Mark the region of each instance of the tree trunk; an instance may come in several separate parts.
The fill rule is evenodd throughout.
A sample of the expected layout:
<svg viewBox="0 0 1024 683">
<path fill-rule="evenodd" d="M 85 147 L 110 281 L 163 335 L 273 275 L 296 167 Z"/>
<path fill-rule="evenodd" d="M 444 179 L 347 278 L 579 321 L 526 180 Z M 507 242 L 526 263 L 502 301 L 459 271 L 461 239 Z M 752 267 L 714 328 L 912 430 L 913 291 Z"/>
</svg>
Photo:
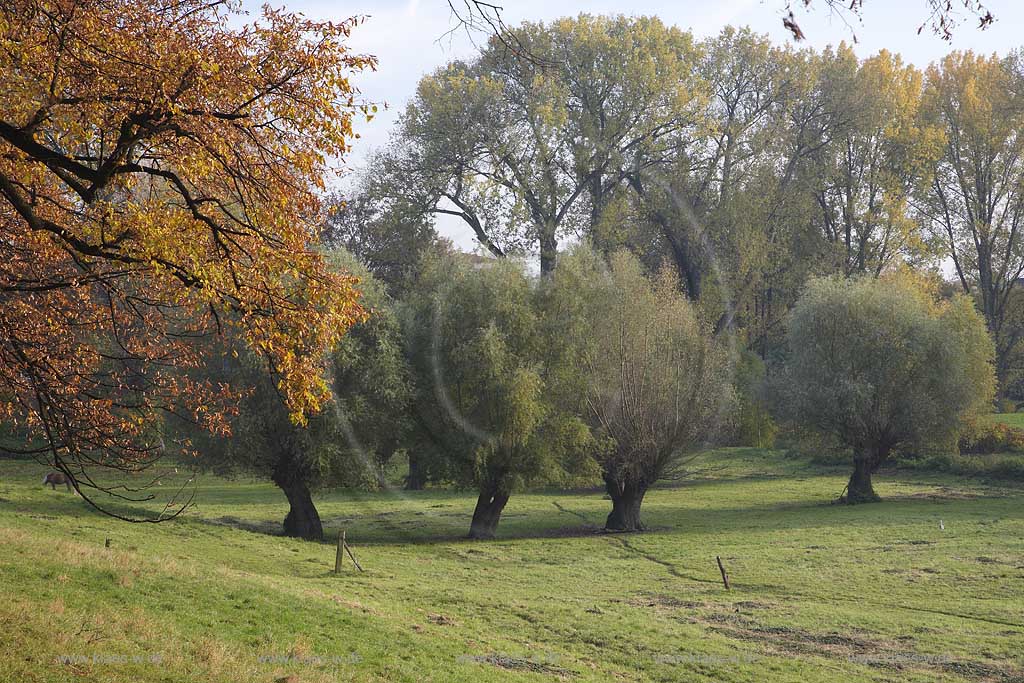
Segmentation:
<svg viewBox="0 0 1024 683">
<path fill-rule="evenodd" d="M 700 299 L 702 292 L 702 275 L 697 261 L 696 250 L 685 232 L 685 227 L 677 231 L 675 226 L 658 211 L 655 217 L 662 229 L 663 236 L 669 244 L 677 269 L 685 286 L 688 299 L 695 302 Z"/>
<path fill-rule="evenodd" d="M 595 173 L 591 179 L 589 185 L 589 191 L 591 202 L 590 233 L 594 234 L 597 226 L 600 222 L 606 204 L 603 181 L 603 175 L 600 173 Z"/>
<path fill-rule="evenodd" d="M 480 492 L 471 523 L 469 537 L 475 539 L 493 539 L 502 512 L 509 498 L 509 494 L 491 489 L 485 489 Z"/>
<path fill-rule="evenodd" d="M 290 509 L 284 520 L 284 535 L 292 537 L 296 537 L 308 540 L 323 540 L 323 528 L 317 511 L 313 503 L 309 489 L 305 482 L 299 477 L 274 478 L 275 483 L 283 490 L 289 502 Z"/>
<path fill-rule="evenodd" d="M 639 531 L 643 529 L 640 517 L 641 506 L 647 487 L 646 482 L 630 479 L 620 482 L 605 474 L 606 489 L 612 500 L 613 508 L 606 520 L 605 529 L 617 531 Z"/>
<path fill-rule="evenodd" d="M 652 206 L 648 211 L 648 218 L 658 226 L 662 236 L 668 244 L 681 282 L 685 287 L 687 297 L 692 301 L 698 301 L 702 293 L 702 276 L 700 260 L 700 246 L 699 237 L 694 234 L 695 244 L 687 232 L 689 228 L 685 223 Z M 647 201 L 651 201 L 639 176 L 634 175 L 629 178 L 630 184 L 640 197 Z"/>
<path fill-rule="evenodd" d="M 405 479 L 404 489 L 408 490 L 423 490 L 425 486 L 425 473 L 413 448 L 408 451 L 408 473 Z"/>
<path fill-rule="evenodd" d="M 542 277 L 548 277 L 554 270 L 556 265 L 558 244 L 556 237 L 556 226 L 552 225 L 543 225 L 539 241 L 540 253 L 540 272 Z"/>
<path fill-rule="evenodd" d="M 856 504 L 880 501 L 879 496 L 875 493 L 872 483 L 872 475 L 878 468 L 888 455 L 888 451 L 868 448 L 854 450 L 854 470 L 848 483 L 846 496 L 843 500 L 848 504 Z"/>
</svg>

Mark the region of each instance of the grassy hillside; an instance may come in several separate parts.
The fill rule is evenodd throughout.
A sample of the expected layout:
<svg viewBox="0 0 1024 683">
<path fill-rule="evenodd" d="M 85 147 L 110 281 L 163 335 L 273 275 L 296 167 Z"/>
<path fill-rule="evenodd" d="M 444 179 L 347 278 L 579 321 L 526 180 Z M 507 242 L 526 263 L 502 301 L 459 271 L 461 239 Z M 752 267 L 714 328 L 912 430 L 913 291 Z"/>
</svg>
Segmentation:
<svg viewBox="0 0 1024 683">
<path fill-rule="evenodd" d="M 1024 672 L 1024 490 L 916 473 L 889 473 L 875 484 L 886 502 L 850 508 L 828 504 L 843 488 L 846 474 L 759 451 L 733 450 L 709 455 L 723 467 L 712 476 L 652 491 L 645 503 L 647 534 L 595 534 L 610 506 L 599 492 L 549 492 L 513 496 L 495 542 L 465 541 L 474 496 L 447 492 L 361 494 L 333 491 L 317 501 L 330 534 L 344 527 L 365 570 L 333 575 L 334 547 L 271 536 L 286 511 L 283 496 L 267 484 L 205 478 L 196 505 L 186 518 L 159 525 L 131 525 L 99 516 L 70 494 L 42 489 L 39 466 L 0 462 L 0 681 L 542 681 L 1023 681 Z M 732 591 L 722 586 L 714 557 L 720 554 L 732 577 Z"/>
</svg>

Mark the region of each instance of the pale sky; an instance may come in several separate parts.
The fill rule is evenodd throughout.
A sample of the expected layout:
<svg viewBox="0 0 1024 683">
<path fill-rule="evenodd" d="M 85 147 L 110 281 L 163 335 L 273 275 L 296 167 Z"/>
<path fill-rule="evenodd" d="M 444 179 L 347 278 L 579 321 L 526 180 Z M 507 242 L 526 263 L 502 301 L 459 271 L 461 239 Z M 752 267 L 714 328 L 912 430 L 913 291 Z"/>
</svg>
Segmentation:
<svg viewBox="0 0 1024 683">
<path fill-rule="evenodd" d="M 471 56 L 475 50 L 472 40 L 463 31 L 445 35 L 455 24 L 446 0 L 354 0 L 342 3 L 325 0 L 270 0 L 270 4 L 301 13 L 313 19 L 339 20 L 358 14 L 368 19 L 354 30 L 349 44 L 354 51 L 374 55 L 380 60 L 377 72 L 361 74 L 355 81 L 367 100 L 388 106 L 371 122 L 357 122 L 356 131 L 361 135 L 345 165 L 358 170 L 368 151 L 386 144 L 391 127 L 413 93 L 420 77 L 453 59 Z M 996 16 L 996 23 L 984 31 L 977 30 L 975 20 L 964 12 L 951 44 L 931 35 L 927 27 L 918 36 L 917 29 L 928 17 L 927 0 L 865 0 L 862 24 L 849 25 L 826 9 L 824 0 L 815 0 L 812 10 L 803 10 L 801 0 L 792 0 L 797 19 L 808 38 L 801 44 L 819 49 L 843 41 L 852 42 L 853 33 L 857 34 L 856 52 L 864 58 L 884 48 L 901 54 L 906 61 L 923 68 L 954 49 L 1003 54 L 1024 44 L 1024 4 L 1015 0 L 985 0 L 985 6 Z M 793 38 L 781 23 L 786 0 L 719 0 L 715 2 L 636 0 L 632 2 L 545 0 L 499 0 L 506 23 L 513 26 L 525 20 L 538 21 L 582 13 L 599 14 L 657 15 L 664 23 L 691 30 L 697 38 L 716 34 L 726 25 L 747 26 L 770 37 L 776 44 L 791 43 Z M 466 250 L 476 247 L 469 230 L 456 221 L 439 224 L 439 229 Z M 255 13 L 265 0 L 243 0 L 247 9 Z"/>
</svg>

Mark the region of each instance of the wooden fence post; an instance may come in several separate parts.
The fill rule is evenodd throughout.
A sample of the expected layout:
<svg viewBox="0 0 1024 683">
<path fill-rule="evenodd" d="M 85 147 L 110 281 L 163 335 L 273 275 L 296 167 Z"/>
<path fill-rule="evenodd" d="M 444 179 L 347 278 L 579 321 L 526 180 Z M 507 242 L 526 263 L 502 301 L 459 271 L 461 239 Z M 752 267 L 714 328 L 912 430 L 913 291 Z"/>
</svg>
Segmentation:
<svg viewBox="0 0 1024 683">
<path fill-rule="evenodd" d="M 336 556 L 334 569 L 334 573 L 340 573 L 344 555 L 345 537 L 345 532 L 344 530 L 339 533 L 337 543 Z"/>
</svg>

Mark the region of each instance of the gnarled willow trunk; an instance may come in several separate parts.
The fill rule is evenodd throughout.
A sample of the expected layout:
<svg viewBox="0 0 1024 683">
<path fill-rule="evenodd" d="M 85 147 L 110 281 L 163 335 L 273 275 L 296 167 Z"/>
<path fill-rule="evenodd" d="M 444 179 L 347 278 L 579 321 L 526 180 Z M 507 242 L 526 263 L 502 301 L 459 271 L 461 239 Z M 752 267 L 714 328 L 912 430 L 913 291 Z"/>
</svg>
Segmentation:
<svg viewBox="0 0 1024 683">
<path fill-rule="evenodd" d="M 509 498 L 509 494 L 492 487 L 486 487 L 480 492 L 471 523 L 469 537 L 476 539 L 490 539 L 494 538 L 501 514 Z"/>
<path fill-rule="evenodd" d="M 287 497 L 290 507 L 289 511 L 284 520 L 284 535 L 292 537 L 296 537 L 308 540 L 323 540 L 323 530 L 320 518 L 312 500 L 310 491 L 304 479 L 297 473 L 289 471 L 282 471 L 273 475 L 272 479 L 276 485 L 280 487 Z"/>
<path fill-rule="evenodd" d="M 627 476 L 620 479 L 608 474 L 604 474 L 606 489 L 613 503 L 613 508 L 606 520 L 605 529 L 617 531 L 639 531 L 643 529 L 640 517 L 641 505 L 648 486 L 643 480 Z"/>
<path fill-rule="evenodd" d="M 889 449 L 871 448 L 860 448 L 854 450 L 854 470 L 848 483 L 846 496 L 841 500 L 848 504 L 855 504 L 880 501 L 880 499 L 873 489 L 872 476 L 889 455 Z"/>
</svg>

